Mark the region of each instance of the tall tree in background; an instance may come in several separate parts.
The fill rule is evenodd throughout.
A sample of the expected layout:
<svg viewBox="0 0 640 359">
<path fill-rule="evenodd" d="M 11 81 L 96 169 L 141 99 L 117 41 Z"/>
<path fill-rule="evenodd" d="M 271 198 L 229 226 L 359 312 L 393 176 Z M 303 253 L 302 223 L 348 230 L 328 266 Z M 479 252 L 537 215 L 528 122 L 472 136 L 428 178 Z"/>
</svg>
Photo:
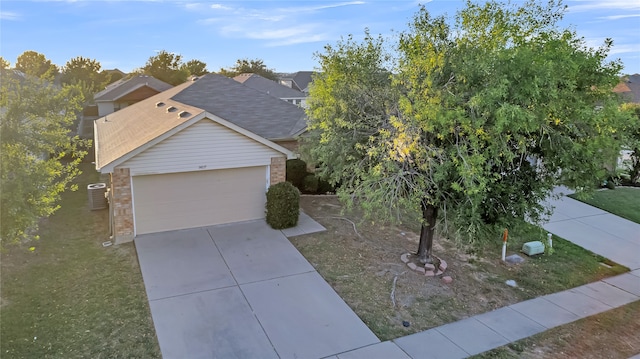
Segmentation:
<svg viewBox="0 0 640 359">
<path fill-rule="evenodd" d="M 85 99 L 89 101 L 92 100 L 94 94 L 102 89 L 106 83 L 106 79 L 105 74 L 100 72 L 101 68 L 101 64 L 96 60 L 85 58 L 80 56 L 70 59 L 63 68 L 61 79 L 61 83 L 64 85 L 78 85 L 82 88 Z"/>
<path fill-rule="evenodd" d="M 172 53 L 162 50 L 156 55 L 149 58 L 144 66 L 141 70 L 144 74 L 149 75 L 172 85 L 177 85 L 186 81 L 189 75 L 188 69 L 183 66 L 181 55 Z"/>
<path fill-rule="evenodd" d="M 188 72 L 190 76 L 200 76 L 204 75 L 208 73 L 208 71 L 206 68 L 207 64 L 199 60 L 192 59 L 183 64 L 182 67 L 184 69 Z"/>
<path fill-rule="evenodd" d="M 44 55 L 34 51 L 26 51 L 19 56 L 18 57 L 15 66 L 16 70 L 19 70 L 27 75 L 51 81 L 55 79 L 59 72 L 57 66 L 47 59 Z"/>
<path fill-rule="evenodd" d="M 0 69 L 4 70 L 9 68 L 10 67 L 10 63 L 7 60 L 0 56 Z"/>
<path fill-rule="evenodd" d="M 78 165 L 86 153 L 85 149 L 88 143 L 72 137 L 70 127 L 82 105 L 83 99 L 80 89 L 76 86 L 57 87 L 50 82 L 29 76 L 23 78 L 3 70 L 0 89 L 0 132 L 0 184 L 1 188 L 0 229 L 0 240 L 4 243 L 20 240 L 37 227 L 38 220 L 55 212 L 59 207 L 57 203 L 62 192 L 68 188 L 76 189 L 77 185 L 72 185 L 71 181 L 80 173 Z"/>
<path fill-rule="evenodd" d="M 274 70 L 268 68 L 261 59 L 238 59 L 235 65 L 228 69 L 222 68 L 220 69 L 219 74 L 229 77 L 234 77 L 240 74 L 245 73 L 253 73 L 261 76 L 265 78 L 277 81 L 278 77 Z"/>
<path fill-rule="evenodd" d="M 309 103 L 309 152 L 325 177 L 342 185 L 339 190 L 342 200 L 363 206 L 367 213 L 387 216 L 406 210 L 421 214 L 422 222 L 417 258 L 423 263 L 432 261 L 432 244 L 438 218 L 445 218 L 444 234 L 471 241 L 485 238 L 497 228 L 528 220 L 536 221 L 546 213 L 541 203 L 559 183 L 570 187 L 593 188 L 607 175 L 604 166 L 619 149 L 627 116 L 622 115 L 612 88 L 618 83 L 619 63 L 604 61 L 612 45 L 609 39 L 598 49 L 589 48 L 574 32 L 558 27 L 566 7 L 554 0 L 545 5 L 530 0 L 519 7 L 495 2 L 477 5 L 468 1 L 452 24 L 443 17 L 432 18 L 424 7 L 415 15 L 408 31 L 401 34 L 397 50 L 398 59 L 388 86 L 381 82 L 384 95 L 379 98 L 377 89 L 366 94 L 374 74 L 383 73 L 374 66 L 367 66 L 374 72 L 358 71 L 357 64 L 364 60 L 374 64 L 384 58 L 382 45 L 367 37 L 363 43 L 342 42 L 336 51 L 330 48 L 320 58 L 321 70 L 311 87 Z M 361 102 L 364 93 L 374 100 Z"/>
</svg>

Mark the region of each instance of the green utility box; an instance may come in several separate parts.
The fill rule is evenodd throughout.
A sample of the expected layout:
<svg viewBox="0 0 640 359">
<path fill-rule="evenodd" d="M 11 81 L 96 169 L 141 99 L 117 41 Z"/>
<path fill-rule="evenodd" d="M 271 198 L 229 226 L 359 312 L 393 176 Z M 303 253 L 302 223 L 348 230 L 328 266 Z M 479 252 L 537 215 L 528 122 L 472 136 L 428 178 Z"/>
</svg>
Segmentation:
<svg viewBox="0 0 640 359">
<path fill-rule="evenodd" d="M 524 244 L 522 248 L 522 252 L 530 256 L 536 255 L 545 253 L 544 252 L 545 248 L 544 244 L 540 241 L 533 241 L 525 243 Z"/>
</svg>

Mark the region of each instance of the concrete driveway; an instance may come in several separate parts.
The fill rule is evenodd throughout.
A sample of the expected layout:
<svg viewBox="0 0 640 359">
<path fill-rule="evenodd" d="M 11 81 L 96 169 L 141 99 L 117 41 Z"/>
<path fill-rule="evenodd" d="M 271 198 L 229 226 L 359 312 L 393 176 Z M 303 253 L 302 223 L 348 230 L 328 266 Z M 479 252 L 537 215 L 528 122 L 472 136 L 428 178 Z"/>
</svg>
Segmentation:
<svg viewBox="0 0 640 359">
<path fill-rule="evenodd" d="M 164 358 L 322 358 L 377 343 L 378 339 L 294 247 L 281 231 L 271 229 L 263 220 L 234 224 L 167 232 L 137 236 L 135 243 L 159 343 Z M 297 228 L 289 233 L 304 234 L 304 229 Z M 300 222 L 309 224 L 306 215 Z"/>
</svg>

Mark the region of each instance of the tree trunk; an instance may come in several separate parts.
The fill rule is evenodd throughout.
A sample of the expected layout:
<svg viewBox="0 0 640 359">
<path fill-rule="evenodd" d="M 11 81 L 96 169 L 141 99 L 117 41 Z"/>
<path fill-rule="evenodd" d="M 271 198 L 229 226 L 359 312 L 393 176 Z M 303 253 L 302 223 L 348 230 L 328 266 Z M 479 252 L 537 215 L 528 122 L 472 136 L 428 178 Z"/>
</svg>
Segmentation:
<svg viewBox="0 0 640 359">
<path fill-rule="evenodd" d="M 418 251 L 416 254 L 420 262 L 425 264 L 433 262 L 432 257 L 432 248 L 437 216 L 437 207 L 430 204 L 423 204 L 422 207 L 423 222 L 421 228 L 420 238 Z"/>
</svg>

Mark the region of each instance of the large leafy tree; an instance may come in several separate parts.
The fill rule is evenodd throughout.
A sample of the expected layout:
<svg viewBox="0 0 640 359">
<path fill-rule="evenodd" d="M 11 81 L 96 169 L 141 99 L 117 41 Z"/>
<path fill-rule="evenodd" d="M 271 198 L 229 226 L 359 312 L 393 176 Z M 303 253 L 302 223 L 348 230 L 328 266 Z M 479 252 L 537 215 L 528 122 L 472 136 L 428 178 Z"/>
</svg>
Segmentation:
<svg viewBox="0 0 640 359">
<path fill-rule="evenodd" d="M 229 68 L 220 68 L 219 74 L 229 77 L 234 77 L 240 74 L 245 73 L 253 73 L 274 81 L 278 80 L 278 76 L 273 69 L 270 69 L 265 65 L 263 60 L 259 59 L 238 59 L 235 64 L 235 65 Z"/>
<path fill-rule="evenodd" d="M 0 88 L 0 164 L 1 205 L 0 214 L 0 238 L 4 243 L 19 240 L 36 228 L 39 219 L 49 216 L 59 207 L 57 203 L 62 192 L 68 188 L 76 189 L 71 181 L 80 173 L 78 167 L 81 159 L 85 154 L 86 142 L 70 136 L 71 132 L 70 127 L 81 107 L 83 99 L 80 89 L 76 86 L 57 87 L 50 82 L 29 76 L 21 77 L 3 70 Z"/>
<path fill-rule="evenodd" d="M 181 55 L 172 53 L 162 50 L 156 55 L 149 58 L 144 67 L 142 67 L 141 72 L 154 77 L 169 84 L 176 85 L 180 84 L 186 81 L 189 75 L 188 70 L 183 66 L 182 57 Z"/>
<path fill-rule="evenodd" d="M 157 55 L 150 57 L 144 67 L 139 70 L 139 72 L 146 74 L 173 85 L 177 85 L 185 82 L 190 75 L 199 76 L 207 74 L 206 63 L 199 60 L 192 59 L 184 63 L 182 55 L 168 52 L 162 49 Z"/>
<path fill-rule="evenodd" d="M 59 71 L 56 65 L 54 64 L 42 54 L 34 51 L 26 51 L 18 56 L 15 66 L 16 70 L 20 71 L 27 75 L 52 81 L 58 75 Z"/>
<path fill-rule="evenodd" d="M 208 71 L 206 68 L 207 64 L 199 60 L 193 59 L 192 59 L 183 64 L 182 67 L 184 69 L 190 74 L 188 75 L 196 76 L 200 76 L 204 75 L 208 73 Z"/>
<path fill-rule="evenodd" d="M 61 79 L 61 83 L 65 85 L 79 85 L 83 90 L 85 99 L 92 100 L 93 94 L 101 90 L 108 80 L 104 72 L 100 72 L 101 68 L 101 64 L 96 60 L 85 58 L 81 56 L 70 59 L 63 68 Z"/>
<path fill-rule="evenodd" d="M 432 18 L 424 6 L 415 16 L 408 31 L 401 34 L 397 48 L 396 66 L 375 106 L 367 109 L 358 99 L 369 89 L 365 84 L 384 71 L 355 72 L 356 81 L 341 82 L 349 77 L 349 66 L 359 66 L 362 50 L 368 53 L 367 59 L 382 60 L 384 47 L 367 37 L 361 45 L 348 41 L 320 56 L 321 71 L 311 87 L 309 103 L 310 154 L 321 166 L 321 173 L 335 183 L 341 183 L 340 194 L 349 202 L 361 204 L 370 213 L 398 215 L 402 209 L 421 213 L 422 222 L 418 257 L 421 262 L 430 262 L 435 228 L 439 218 L 446 218 L 445 233 L 469 240 L 481 239 L 496 225 L 505 226 L 526 218 L 536 222 L 546 211 L 541 202 L 559 184 L 590 189 L 607 174 L 604 165 L 619 148 L 624 119 L 612 90 L 622 66 L 617 62 L 606 62 L 605 58 L 612 44 L 608 39 L 599 49 L 589 48 L 574 32 L 558 27 L 565 9 L 558 0 L 544 5 L 530 1 L 518 7 L 495 2 L 479 5 L 469 2 L 452 23 L 445 17 Z"/>
<path fill-rule="evenodd" d="M 10 67 L 10 63 L 7 60 L 0 56 L 0 69 L 3 70 L 8 69 Z"/>
</svg>

